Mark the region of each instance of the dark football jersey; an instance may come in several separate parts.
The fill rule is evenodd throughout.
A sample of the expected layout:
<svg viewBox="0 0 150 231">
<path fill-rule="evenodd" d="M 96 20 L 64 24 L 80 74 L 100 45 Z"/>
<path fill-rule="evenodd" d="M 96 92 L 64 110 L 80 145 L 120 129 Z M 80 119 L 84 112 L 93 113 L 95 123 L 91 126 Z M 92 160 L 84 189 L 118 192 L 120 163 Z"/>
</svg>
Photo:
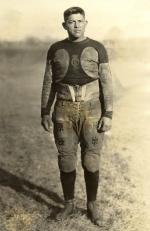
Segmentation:
<svg viewBox="0 0 150 231">
<path fill-rule="evenodd" d="M 47 59 L 44 77 L 43 84 L 41 102 L 41 115 L 48 114 L 50 113 L 51 107 L 55 99 L 61 100 L 76 101 L 80 100 L 84 101 L 97 100 L 101 103 L 102 110 L 103 112 L 112 110 L 112 85 L 111 76 L 109 72 L 108 61 L 108 56 L 106 50 L 102 44 L 96 41 L 89 38 L 87 38 L 80 42 L 73 42 L 68 39 L 63 40 L 52 44 L 48 51 L 47 55 Z M 107 71 L 104 75 L 105 67 Z"/>
<path fill-rule="evenodd" d="M 99 78 L 99 64 L 102 63 L 107 63 L 108 61 L 108 56 L 106 50 L 102 44 L 96 41 L 89 38 L 86 38 L 86 39 L 80 42 L 73 42 L 67 39 L 57 42 L 51 46 L 48 52 L 47 58 L 47 62 L 52 65 L 52 78 L 54 83 L 63 83 L 71 85 L 82 85 L 90 82 L 95 80 Z"/>
</svg>

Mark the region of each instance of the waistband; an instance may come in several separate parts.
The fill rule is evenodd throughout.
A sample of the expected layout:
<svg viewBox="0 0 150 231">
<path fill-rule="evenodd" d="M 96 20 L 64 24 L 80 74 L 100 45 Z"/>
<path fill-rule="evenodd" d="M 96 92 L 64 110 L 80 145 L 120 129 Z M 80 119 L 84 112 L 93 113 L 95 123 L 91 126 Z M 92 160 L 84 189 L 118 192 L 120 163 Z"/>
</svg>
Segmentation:
<svg viewBox="0 0 150 231">
<path fill-rule="evenodd" d="M 74 102 L 70 100 L 67 100 L 57 99 L 55 103 L 55 106 L 63 106 L 67 108 L 67 107 L 70 108 L 75 108 L 73 107 L 77 108 L 75 107 L 79 108 L 77 107 L 85 108 L 98 109 L 99 112 L 100 109 L 98 108 L 102 107 L 100 106 L 100 102 L 90 101 L 92 100 L 86 101 L 74 101 Z"/>
<path fill-rule="evenodd" d="M 61 104 L 62 106 L 65 105 L 63 106 L 68 105 L 80 105 L 78 104 L 82 105 L 81 104 L 83 105 L 87 103 L 87 101 L 77 101 L 67 100 L 61 99 L 57 99 L 55 103 L 57 104 Z M 90 103 L 90 102 L 89 101 L 89 103 Z"/>
<path fill-rule="evenodd" d="M 57 99 L 60 99 L 69 100 L 73 102 L 78 102 L 87 101 L 93 98 L 99 98 L 99 90 L 98 79 L 97 81 L 93 81 L 89 83 L 82 85 L 77 85 L 61 84 L 57 85 Z"/>
</svg>

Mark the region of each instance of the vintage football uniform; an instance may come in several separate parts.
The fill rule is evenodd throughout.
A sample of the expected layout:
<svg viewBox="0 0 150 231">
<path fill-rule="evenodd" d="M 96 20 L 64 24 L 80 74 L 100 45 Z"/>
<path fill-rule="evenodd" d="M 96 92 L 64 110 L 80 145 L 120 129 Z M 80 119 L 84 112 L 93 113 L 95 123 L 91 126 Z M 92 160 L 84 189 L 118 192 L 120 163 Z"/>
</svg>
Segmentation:
<svg viewBox="0 0 150 231">
<path fill-rule="evenodd" d="M 112 84 L 111 79 L 101 77 L 101 64 L 108 63 L 108 56 L 106 50 L 102 44 L 87 37 L 86 39 L 80 42 L 73 42 L 67 39 L 57 42 L 51 46 L 48 52 L 42 92 L 41 115 L 49 115 L 55 98 L 57 99 L 52 114 L 52 119 L 54 126 L 54 132 L 55 142 L 59 153 L 58 157 L 60 170 L 64 172 L 70 172 L 76 169 L 77 150 L 78 144 L 79 142 L 81 147 L 82 166 L 92 173 L 99 169 L 99 162 L 100 150 L 102 146 L 103 133 L 97 133 L 97 123 L 100 117 L 109 111 L 112 111 Z"/>
</svg>

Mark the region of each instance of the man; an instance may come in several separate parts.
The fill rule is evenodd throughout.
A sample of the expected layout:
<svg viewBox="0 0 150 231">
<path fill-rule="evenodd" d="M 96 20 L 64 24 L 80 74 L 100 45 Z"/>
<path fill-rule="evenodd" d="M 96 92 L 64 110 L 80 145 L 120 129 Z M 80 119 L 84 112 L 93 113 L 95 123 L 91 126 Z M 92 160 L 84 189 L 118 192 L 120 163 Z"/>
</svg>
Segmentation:
<svg viewBox="0 0 150 231">
<path fill-rule="evenodd" d="M 63 28 L 68 32 L 68 38 L 53 44 L 48 51 L 47 57 L 47 61 L 43 84 L 42 94 L 41 115 L 42 119 L 41 123 L 46 131 L 50 132 L 50 113 L 55 97 L 56 100 L 52 114 L 53 127 L 55 141 L 58 151 L 58 163 L 60 172 L 60 176 L 65 202 L 64 210 L 57 217 L 57 219 L 64 219 L 74 212 L 74 189 L 76 174 L 76 169 L 77 149 L 79 142 L 81 147 L 81 157 L 86 187 L 87 199 L 87 214 L 93 223 L 100 226 L 101 222 L 98 213 L 96 202 L 97 193 L 99 178 L 99 165 L 100 151 L 103 142 L 104 132 L 111 130 L 112 108 L 112 83 L 108 60 L 107 52 L 102 44 L 85 36 L 84 34 L 87 23 L 84 10 L 78 7 L 71 7 L 64 12 L 64 17 Z"/>
</svg>

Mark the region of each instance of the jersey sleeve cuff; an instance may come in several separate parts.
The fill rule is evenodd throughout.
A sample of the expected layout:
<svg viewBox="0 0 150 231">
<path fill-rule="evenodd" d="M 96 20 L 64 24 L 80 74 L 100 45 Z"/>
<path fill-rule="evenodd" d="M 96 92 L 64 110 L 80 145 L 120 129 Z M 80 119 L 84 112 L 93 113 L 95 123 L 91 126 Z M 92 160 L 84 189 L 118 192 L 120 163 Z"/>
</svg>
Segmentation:
<svg viewBox="0 0 150 231">
<path fill-rule="evenodd" d="M 111 119 L 112 119 L 113 111 L 106 111 L 103 113 L 103 117 L 107 117 Z"/>
<path fill-rule="evenodd" d="M 41 117 L 43 117 L 45 115 L 50 115 L 50 111 L 46 108 L 41 108 Z"/>
</svg>

